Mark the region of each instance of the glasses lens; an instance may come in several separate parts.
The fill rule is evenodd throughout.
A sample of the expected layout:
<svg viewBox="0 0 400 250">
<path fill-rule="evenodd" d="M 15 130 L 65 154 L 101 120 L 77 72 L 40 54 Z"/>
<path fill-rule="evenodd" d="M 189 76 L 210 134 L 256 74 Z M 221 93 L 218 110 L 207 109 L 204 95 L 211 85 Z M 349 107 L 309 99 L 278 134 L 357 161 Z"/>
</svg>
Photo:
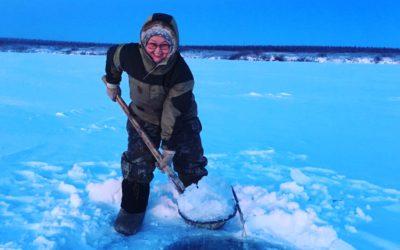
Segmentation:
<svg viewBox="0 0 400 250">
<path fill-rule="evenodd" d="M 156 49 L 158 46 L 160 50 L 164 52 L 168 52 L 170 49 L 170 45 L 168 43 L 164 43 L 159 45 L 155 43 L 150 42 L 148 43 L 147 44 L 147 48 L 151 51 L 157 50 Z"/>
<path fill-rule="evenodd" d="M 152 51 L 156 49 L 157 48 L 157 44 L 153 43 L 148 43 L 147 46 L 148 49 Z"/>
<path fill-rule="evenodd" d="M 170 45 L 168 44 L 161 44 L 160 47 L 161 50 L 164 51 L 169 51 L 170 47 Z"/>
</svg>

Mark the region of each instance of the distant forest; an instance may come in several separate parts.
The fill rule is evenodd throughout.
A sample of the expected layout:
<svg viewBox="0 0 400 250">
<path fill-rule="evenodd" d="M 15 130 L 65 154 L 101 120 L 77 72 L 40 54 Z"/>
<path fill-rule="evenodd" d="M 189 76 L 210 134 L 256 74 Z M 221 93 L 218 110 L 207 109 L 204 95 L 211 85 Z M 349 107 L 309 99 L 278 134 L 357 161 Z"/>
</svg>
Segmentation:
<svg viewBox="0 0 400 250">
<path fill-rule="evenodd" d="M 179 47 L 181 51 L 203 50 L 214 51 L 248 52 L 250 51 L 254 53 L 270 52 L 305 53 L 377 53 L 391 55 L 396 55 L 400 54 L 400 48 L 387 48 L 365 47 L 349 47 L 327 46 L 283 46 L 261 45 L 244 46 L 224 45 L 184 45 Z M 80 49 L 91 48 L 105 49 L 115 44 L 107 43 L 77 42 L 43 40 L 27 39 L 4 38 L 0 38 L 0 50 L 6 50 L 12 48 L 16 51 L 23 51 L 31 47 L 44 47 L 48 46 L 58 48 Z"/>
</svg>

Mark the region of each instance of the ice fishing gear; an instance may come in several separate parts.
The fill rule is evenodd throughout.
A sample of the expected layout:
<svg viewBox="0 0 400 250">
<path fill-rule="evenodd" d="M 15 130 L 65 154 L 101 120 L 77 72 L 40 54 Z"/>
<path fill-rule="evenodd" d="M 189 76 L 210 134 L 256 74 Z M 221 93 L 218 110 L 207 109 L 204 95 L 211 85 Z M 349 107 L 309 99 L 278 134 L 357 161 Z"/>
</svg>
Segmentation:
<svg viewBox="0 0 400 250">
<path fill-rule="evenodd" d="M 239 211 L 240 219 L 240 220 L 242 224 L 242 236 L 245 237 L 247 236 L 243 214 L 240 207 L 238 198 L 237 197 L 236 193 L 233 187 L 231 185 L 231 189 L 233 194 L 234 199 L 234 203 L 232 203 L 232 208 L 229 214 L 226 214 L 224 218 L 208 221 L 203 221 L 196 219 L 190 218 L 190 215 L 186 214 L 178 207 L 178 211 L 180 215 L 185 221 L 187 224 L 202 228 L 210 229 L 212 230 L 216 230 L 220 228 L 228 221 L 234 217 Z"/>
<path fill-rule="evenodd" d="M 163 159 L 161 154 L 154 146 L 146 134 L 141 128 L 138 122 L 134 118 L 131 113 L 128 106 L 121 96 L 117 95 L 116 100 L 124 112 L 127 116 L 129 120 L 146 145 L 152 154 L 155 158 L 157 163 L 156 165 L 163 173 L 167 174 L 168 177 L 174 185 L 177 191 L 181 194 L 184 192 L 185 188 L 183 184 L 178 177 L 176 173 L 172 170 L 170 166 L 165 164 L 164 162 L 168 162 Z M 104 75 L 102 79 L 105 84 L 107 84 L 107 82 Z"/>
<path fill-rule="evenodd" d="M 236 202 L 236 206 L 239 213 L 241 224 L 242 222 L 242 236 L 244 237 L 248 236 L 247 235 L 245 227 L 245 222 L 243 214 L 240 207 L 239 201 L 237 197 L 236 193 L 232 185 L 231 187 L 234 198 Z"/>
<path fill-rule="evenodd" d="M 185 221 L 187 224 L 198 227 L 212 230 L 216 230 L 222 227 L 224 224 L 235 216 L 237 212 L 236 205 L 234 211 L 234 212 L 228 215 L 226 218 L 218 220 L 212 221 L 203 221 L 205 222 L 190 219 L 190 218 L 185 215 L 178 209 L 178 211 L 180 215 Z"/>
<path fill-rule="evenodd" d="M 234 217 L 237 213 L 237 208 L 235 200 L 232 195 L 231 186 L 218 177 L 212 178 L 202 178 L 197 184 L 193 184 L 187 187 L 184 193 L 177 198 L 178 210 L 180 216 L 184 219 L 186 223 L 197 227 L 209 229 L 219 229 L 228 221 Z"/>
</svg>

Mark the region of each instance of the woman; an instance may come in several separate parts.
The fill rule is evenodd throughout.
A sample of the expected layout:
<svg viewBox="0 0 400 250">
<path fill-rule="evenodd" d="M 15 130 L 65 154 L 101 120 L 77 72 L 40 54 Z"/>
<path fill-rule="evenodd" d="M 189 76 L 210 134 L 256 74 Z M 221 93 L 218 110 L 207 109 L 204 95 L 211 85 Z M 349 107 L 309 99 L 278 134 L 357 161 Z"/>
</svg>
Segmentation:
<svg viewBox="0 0 400 250">
<path fill-rule="evenodd" d="M 119 85 L 123 70 L 128 74 L 129 80 L 131 102 L 129 106 L 133 115 L 156 147 L 161 144 L 164 159 L 173 158 L 174 169 L 185 186 L 198 182 L 202 177 L 207 175 L 207 160 L 204 156 L 200 137 L 201 125 L 197 115 L 197 106 L 193 93 L 194 80 L 191 71 L 178 51 L 179 39 L 177 26 L 172 16 L 166 14 L 156 13 L 151 16 L 142 27 L 140 34 L 140 44 L 133 43 L 110 47 L 107 53 L 106 70 L 107 94 L 114 101 L 121 92 Z M 122 154 L 121 167 L 123 176 L 121 208 L 114 225 L 115 230 L 127 236 L 136 233 L 142 222 L 144 217 L 149 197 L 150 185 L 155 167 L 155 160 L 140 137 L 128 120 L 127 124 L 128 138 L 128 149 Z"/>
</svg>

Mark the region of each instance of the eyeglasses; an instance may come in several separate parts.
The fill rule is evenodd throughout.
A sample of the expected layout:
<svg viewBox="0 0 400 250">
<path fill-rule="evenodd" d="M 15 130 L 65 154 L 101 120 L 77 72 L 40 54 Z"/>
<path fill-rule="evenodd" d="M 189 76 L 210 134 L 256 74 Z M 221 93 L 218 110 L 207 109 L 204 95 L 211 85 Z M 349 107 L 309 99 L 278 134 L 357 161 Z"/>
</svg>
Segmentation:
<svg viewBox="0 0 400 250">
<path fill-rule="evenodd" d="M 157 47 L 163 52 L 165 52 L 163 53 L 169 52 L 170 48 L 170 45 L 167 43 L 157 44 L 152 42 L 148 42 L 146 46 L 148 50 L 153 51 L 155 51 Z"/>
</svg>

